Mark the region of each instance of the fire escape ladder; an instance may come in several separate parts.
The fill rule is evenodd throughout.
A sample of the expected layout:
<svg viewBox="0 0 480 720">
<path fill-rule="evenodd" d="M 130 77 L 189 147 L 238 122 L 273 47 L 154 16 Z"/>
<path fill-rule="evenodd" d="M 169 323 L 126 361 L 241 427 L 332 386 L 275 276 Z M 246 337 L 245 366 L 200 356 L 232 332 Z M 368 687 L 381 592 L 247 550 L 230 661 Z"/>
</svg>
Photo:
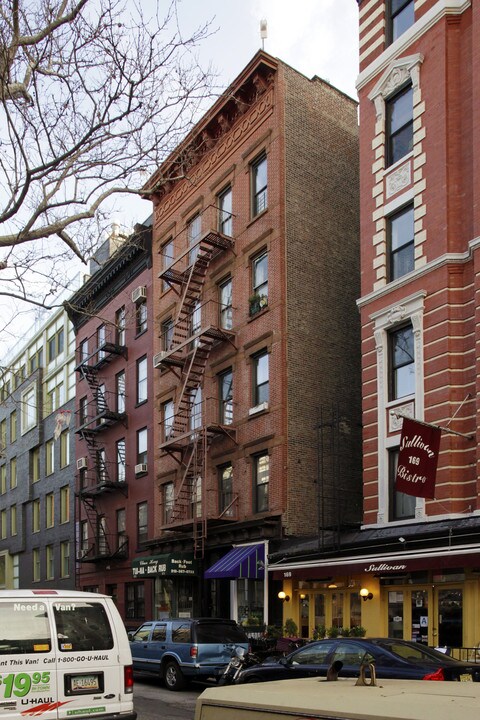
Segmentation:
<svg viewBox="0 0 480 720">
<path fill-rule="evenodd" d="M 209 440 L 209 435 L 205 429 L 200 435 L 197 441 L 196 446 L 197 458 L 195 463 L 199 471 L 196 477 L 199 482 L 199 487 L 196 487 L 196 492 L 200 494 L 200 498 L 193 498 L 192 506 L 193 526 L 193 542 L 194 558 L 203 560 L 205 552 L 205 545 L 207 534 L 207 512 L 206 501 L 207 495 L 205 486 L 206 476 L 206 463 Z"/>
<path fill-rule="evenodd" d="M 97 369 L 85 363 L 81 363 L 77 368 L 81 375 L 86 381 L 92 391 L 93 395 L 96 396 L 99 386 Z"/>
</svg>

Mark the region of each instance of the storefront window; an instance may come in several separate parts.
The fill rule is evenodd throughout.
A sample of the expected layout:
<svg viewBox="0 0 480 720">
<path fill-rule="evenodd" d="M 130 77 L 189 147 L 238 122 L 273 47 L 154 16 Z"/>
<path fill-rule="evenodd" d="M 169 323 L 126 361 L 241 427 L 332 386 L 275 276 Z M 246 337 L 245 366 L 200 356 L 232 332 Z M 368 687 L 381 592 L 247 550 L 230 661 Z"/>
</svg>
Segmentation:
<svg viewBox="0 0 480 720">
<path fill-rule="evenodd" d="M 403 638 L 404 619 L 403 610 L 403 591 L 388 591 L 388 637 L 393 638 Z"/>
<path fill-rule="evenodd" d="M 412 592 L 412 597 L 411 601 L 412 605 L 411 609 L 412 615 L 412 641 L 421 642 L 428 645 L 428 592 L 423 590 L 422 590 Z"/>
<path fill-rule="evenodd" d="M 177 578 L 173 580 L 169 577 L 159 577 L 155 579 L 154 590 L 154 619 L 161 619 L 175 617 L 184 618 L 193 617 L 197 614 L 193 604 L 193 584 L 194 582 L 192 578 Z"/>
<path fill-rule="evenodd" d="M 361 602 L 359 593 L 350 593 L 350 627 L 361 626 Z"/>
<path fill-rule="evenodd" d="M 332 626 L 339 628 L 342 628 L 344 625 L 344 617 L 343 613 L 344 597 L 343 593 L 332 593 Z"/>
<path fill-rule="evenodd" d="M 309 596 L 306 594 L 302 594 L 305 596 L 300 595 L 300 636 L 303 638 L 309 638 Z"/>
<path fill-rule="evenodd" d="M 237 579 L 238 616 L 237 621 L 244 626 L 259 626 L 264 624 L 264 584 L 263 580 L 246 579 Z"/>
<path fill-rule="evenodd" d="M 315 628 L 323 627 L 324 628 L 326 624 L 325 605 L 325 594 L 319 594 L 315 596 L 315 604 L 314 602 L 315 610 L 314 608 L 315 616 Z"/>
</svg>

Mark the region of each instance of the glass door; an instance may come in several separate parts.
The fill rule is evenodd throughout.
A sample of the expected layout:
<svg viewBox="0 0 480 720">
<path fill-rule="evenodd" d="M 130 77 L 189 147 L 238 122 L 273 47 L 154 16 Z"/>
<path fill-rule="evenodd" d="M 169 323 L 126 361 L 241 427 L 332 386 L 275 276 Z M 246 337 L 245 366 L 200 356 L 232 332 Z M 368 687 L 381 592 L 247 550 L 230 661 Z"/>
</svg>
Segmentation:
<svg viewBox="0 0 480 720">
<path fill-rule="evenodd" d="M 461 589 L 455 588 L 435 588 L 434 593 L 436 609 L 436 615 L 437 623 L 434 629 L 434 636 L 436 634 L 434 641 L 439 647 L 463 647 L 463 593 Z"/>
</svg>

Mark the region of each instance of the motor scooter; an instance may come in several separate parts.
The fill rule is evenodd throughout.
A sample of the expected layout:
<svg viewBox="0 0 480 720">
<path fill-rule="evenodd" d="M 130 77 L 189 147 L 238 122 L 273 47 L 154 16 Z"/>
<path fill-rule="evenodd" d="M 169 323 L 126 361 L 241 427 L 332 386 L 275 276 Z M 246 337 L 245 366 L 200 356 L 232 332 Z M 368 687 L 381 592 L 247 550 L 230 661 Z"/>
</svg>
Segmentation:
<svg viewBox="0 0 480 720">
<path fill-rule="evenodd" d="M 229 685 L 235 683 L 241 671 L 246 668 L 261 662 L 260 658 L 253 653 L 248 651 L 242 647 L 236 647 L 230 660 L 223 672 L 218 681 L 218 685 Z"/>
</svg>

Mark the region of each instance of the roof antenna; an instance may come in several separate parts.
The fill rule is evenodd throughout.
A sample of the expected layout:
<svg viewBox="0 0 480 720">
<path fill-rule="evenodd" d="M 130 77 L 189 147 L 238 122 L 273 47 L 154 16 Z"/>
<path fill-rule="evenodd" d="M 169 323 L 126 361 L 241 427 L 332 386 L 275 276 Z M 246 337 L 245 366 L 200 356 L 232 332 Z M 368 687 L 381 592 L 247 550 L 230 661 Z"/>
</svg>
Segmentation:
<svg viewBox="0 0 480 720">
<path fill-rule="evenodd" d="M 264 18 L 260 20 L 260 35 L 262 42 L 262 50 L 264 50 L 264 42 L 267 37 L 267 20 Z"/>
</svg>

